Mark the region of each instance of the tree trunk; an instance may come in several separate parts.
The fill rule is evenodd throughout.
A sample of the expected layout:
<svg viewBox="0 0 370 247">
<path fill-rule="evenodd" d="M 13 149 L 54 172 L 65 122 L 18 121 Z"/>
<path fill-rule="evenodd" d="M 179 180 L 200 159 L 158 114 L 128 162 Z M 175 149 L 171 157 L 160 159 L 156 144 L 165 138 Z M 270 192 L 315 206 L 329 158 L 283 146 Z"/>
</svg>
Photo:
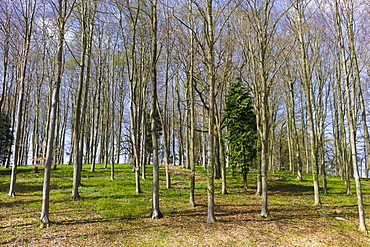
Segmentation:
<svg viewBox="0 0 370 247">
<path fill-rule="evenodd" d="M 152 33 L 151 42 L 152 46 L 151 63 L 151 69 L 152 93 L 152 97 L 150 117 L 151 123 L 152 140 L 153 148 L 153 183 L 152 206 L 152 211 L 150 217 L 153 218 L 162 218 L 163 216 L 160 210 L 159 199 L 159 161 L 158 150 L 159 146 L 158 143 L 157 120 L 158 113 L 157 104 L 157 41 L 157 30 L 158 26 L 157 13 L 157 0 L 153 0 L 151 7 L 151 23 Z"/>
<path fill-rule="evenodd" d="M 176 82 L 177 103 L 177 108 L 179 120 L 178 127 L 178 146 L 179 150 L 178 157 L 178 164 L 179 166 L 183 166 L 183 154 L 184 150 L 183 139 L 183 130 L 182 123 L 183 119 L 182 119 L 181 102 L 179 79 L 180 80 L 179 78 Z"/>
<path fill-rule="evenodd" d="M 33 22 L 35 13 L 35 9 L 37 4 L 36 0 L 34 0 L 29 13 L 22 13 L 24 20 L 25 24 L 23 36 L 24 38 L 22 46 L 22 54 L 20 70 L 19 86 L 19 90 L 17 106 L 17 118 L 15 134 L 14 145 L 13 163 L 12 167 L 10 187 L 8 195 L 14 197 L 16 189 L 16 183 L 17 167 L 20 163 L 20 157 L 22 157 L 22 153 L 23 149 L 21 148 L 22 144 L 22 121 L 24 113 L 23 111 L 24 101 L 25 88 L 25 84 L 30 47 L 31 39 L 33 28 Z"/>
<path fill-rule="evenodd" d="M 296 162 L 298 162 L 297 171 L 297 179 L 301 181 L 303 180 L 302 173 L 303 168 L 302 165 L 302 159 L 300 153 L 299 137 L 297 131 L 295 116 L 295 106 L 293 84 L 294 83 L 290 83 L 289 88 L 289 96 L 291 104 L 291 117 L 290 115 L 291 126 L 293 133 L 293 140 L 292 140 L 295 144 L 295 152 Z"/>
<path fill-rule="evenodd" d="M 215 83 L 214 44 L 214 33 L 213 10 L 213 0 L 206 0 L 206 21 L 207 25 L 206 30 L 206 38 L 208 47 L 207 56 L 208 77 L 209 91 L 209 131 L 208 129 L 209 137 L 208 146 L 209 148 L 208 153 L 207 186 L 208 203 L 207 218 L 207 223 L 212 223 L 216 221 L 214 210 L 215 203 L 214 202 L 214 197 L 215 157 L 215 96 Z"/>
<path fill-rule="evenodd" d="M 205 112 L 205 107 L 202 107 L 202 128 L 201 139 L 201 143 L 202 161 L 202 165 L 203 169 L 206 169 L 207 165 L 207 157 L 206 159 L 207 153 L 207 143 L 208 143 L 206 131 L 205 127 L 207 126 L 206 119 L 204 112 Z"/>
<path fill-rule="evenodd" d="M 58 0 L 58 40 L 58 44 L 56 58 L 56 64 L 57 68 L 55 81 L 55 85 L 53 90 L 51 106 L 50 121 L 49 131 L 47 145 L 45 166 L 42 205 L 40 221 L 40 227 L 48 227 L 50 224 L 49 216 L 50 188 L 50 173 L 53 153 L 54 145 L 55 128 L 56 120 L 57 109 L 59 105 L 59 96 L 60 86 L 62 82 L 63 66 L 63 56 L 64 34 L 64 28 L 66 20 L 67 1 L 62 0 Z"/>
<path fill-rule="evenodd" d="M 195 54 L 194 39 L 193 32 L 190 30 L 190 56 L 189 75 L 188 82 L 190 102 L 190 132 L 189 155 L 189 164 L 191 169 L 190 184 L 190 196 L 189 200 L 191 206 L 196 207 L 195 198 L 195 177 L 196 173 L 195 168 L 195 126 L 195 103 L 194 86 L 195 88 L 194 81 L 194 59 Z M 193 6 L 191 2 L 189 2 L 190 11 L 189 13 L 188 20 L 190 24 L 190 29 L 193 29 L 194 24 L 192 18 L 193 10 L 192 6 Z"/>
<path fill-rule="evenodd" d="M 44 173 L 43 196 L 42 207 L 40 221 L 40 227 L 48 227 L 50 224 L 49 216 L 50 188 L 50 178 L 52 159 L 54 146 L 55 128 L 57 115 L 57 111 L 59 104 L 59 96 L 60 88 L 62 80 L 63 66 L 63 57 L 64 35 L 65 24 L 66 20 L 67 2 L 68 1 L 58 0 L 58 44 L 56 58 L 56 62 L 57 70 L 56 74 L 55 85 L 52 94 L 51 110 L 50 115 L 50 125 L 48 129 L 49 131 L 47 143 L 47 148 L 45 166 Z"/>
<path fill-rule="evenodd" d="M 6 17 L 6 18 L 4 22 L 4 27 L 3 25 L 5 35 L 4 36 L 4 40 L 2 50 L 3 48 L 3 55 L 2 76 L 2 82 L 1 89 L 2 87 L 0 98 L 0 115 L 2 114 L 3 110 L 3 105 L 5 98 L 5 94 L 7 86 L 7 74 L 9 63 L 9 58 L 10 38 L 11 34 L 10 27 L 10 16 L 7 12 Z"/>
<path fill-rule="evenodd" d="M 99 145 L 99 124 L 95 124 L 93 127 L 93 132 L 92 130 L 93 137 L 91 138 L 92 140 L 92 150 L 91 167 L 90 171 L 94 172 L 95 170 L 96 161 L 98 145 Z M 100 119 L 101 105 L 101 85 L 102 83 L 101 74 L 98 79 L 98 90 L 97 95 L 98 93 L 97 100 L 97 111 L 96 116 L 95 118 L 99 120 Z M 102 69 L 98 70 L 100 71 L 99 74 L 103 73 L 100 70 Z M 92 111 L 95 111 L 94 107 L 93 106 Z M 92 114 L 93 116 L 94 119 L 94 114 Z M 94 129 L 95 127 L 95 131 Z"/>
<path fill-rule="evenodd" d="M 311 152 L 310 155 L 311 157 L 312 171 L 314 190 L 314 205 L 321 205 L 320 194 L 320 190 L 318 177 L 319 171 L 318 160 L 318 156 L 317 137 L 315 131 L 314 114 L 312 104 L 312 85 L 311 76 L 312 70 L 309 69 L 309 64 L 307 50 L 307 45 L 305 39 L 304 41 L 303 28 L 304 23 L 303 16 L 303 11 L 302 6 L 298 3 L 296 7 L 297 15 L 296 25 L 298 32 L 300 59 L 301 66 L 300 68 L 302 75 L 302 84 L 304 91 L 308 124 L 309 125 L 310 147 Z"/>
<path fill-rule="evenodd" d="M 346 103 L 347 115 L 347 119 L 349 131 L 351 154 L 351 158 L 353 170 L 353 174 L 355 179 L 357 199 L 358 203 L 359 223 L 360 231 L 367 231 L 366 226 L 364 207 L 363 203 L 362 188 L 360 178 L 358 165 L 357 161 L 356 132 L 357 121 L 356 120 L 356 111 L 355 98 L 358 93 L 358 86 L 356 86 L 360 84 L 360 78 L 355 48 L 354 33 L 354 15 L 352 7 L 353 6 L 349 7 L 345 2 L 344 12 L 345 10 L 345 17 L 347 21 L 347 26 L 348 44 L 350 52 L 350 63 L 352 67 L 349 69 L 354 70 L 355 76 L 353 83 L 350 80 L 352 72 L 346 70 L 346 62 L 349 60 L 345 60 L 344 41 L 340 31 L 341 25 L 338 8 L 336 8 L 337 17 L 338 25 L 338 32 L 340 41 L 340 45 L 342 57 L 342 62 L 345 70 L 344 73 L 349 73 L 344 75 L 344 81 L 347 100 Z"/>
<path fill-rule="evenodd" d="M 83 155 L 83 148 L 84 144 L 83 139 L 83 134 L 84 114 L 86 111 L 88 88 L 90 76 L 91 52 L 92 47 L 93 25 L 93 21 L 96 9 L 96 5 L 92 10 L 89 3 L 84 0 L 81 6 L 81 18 L 82 22 L 81 39 L 81 50 L 79 78 L 79 82 L 77 92 L 77 99 L 75 107 L 74 127 L 73 131 L 74 143 L 74 169 L 73 174 L 72 197 L 73 200 L 78 200 L 80 197 L 78 189 L 80 185 Z M 85 93 L 83 98 L 84 84 L 85 86 Z"/>
</svg>

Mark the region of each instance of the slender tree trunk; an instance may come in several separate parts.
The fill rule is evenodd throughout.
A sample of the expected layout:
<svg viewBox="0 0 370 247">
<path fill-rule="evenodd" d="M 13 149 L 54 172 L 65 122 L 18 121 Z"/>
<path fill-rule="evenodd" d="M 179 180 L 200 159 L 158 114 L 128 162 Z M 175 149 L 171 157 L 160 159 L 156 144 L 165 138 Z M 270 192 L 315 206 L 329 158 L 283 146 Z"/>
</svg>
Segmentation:
<svg viewBox="0 0 370 247">
<path fill-rule="evenodd" d="M 347 111 L 347 120 L 349 129 L 350 143 L 353 171 L 356 187 L 356 191 L 358 204 L 359 220 L 359 225 L 360 231 L 367 231 L 366 225 L 361 182 L 357 160 L 356 133 L 356 128 L 357 124 L 356 117 L 355 95 L 361 93 L 357 91 L 360 86 L 360 74 L 358 66 L 355 48 L 354 20 L 353 6 L 353 2 L 351 0 L 349 3 L 345 3 L 345 15 L 347 22 L 347 26 L 348 44 L 350 52 L 350 62 L 355 75 L 354 82 L 350 82 L 349 77 L 345 82 L 345 86 L 347 99 L 346 103 Z M 366 117 L 364 127 L 367 128 L 366 123 Z M 360 97 L 360 106 L 361 104 L 361 95 Z M 344 51 L 342 51 L 343 57 L 344 55 Z M 352 88 L 350 88 L 350 84 L 352 84 Z M 344 64 L 345 60 L 342 61 Z M 341 45 L 342 49 L 344 47 Z"/>
<path fill-rule="evenodd" d="M 2 83 L 1 87 L 2 89 L 0 97 L 0 115 L 2 114 L 3 110 L 3 105 L 5 98 L 5 94 L 7 86 L 7 77 L 9 61 L 10 35 L 11 37 L 10 28 L 10 14 L 7 14 L 4 26 L 4 30 L 5 34 L 4 36 L 3 51 L 3 57 L 2 76 Z"/>
<path fill-rule="evenodd" d="M 93 142 L 92 146 L 92 150 L 91 167 L 90 171 L 94 172 L 95 170 L 96 161 L 98 145 L 99 143 L 99 124 L 95 124 L 97 125 L 93 126 L 93 130 L 92 132 L 94 136 L 92 138 L 92 142 Z M 100 119 L 101 105 L 101 86 L 102 82 L 101 75 L 102 72 L 100 70 L 99 75 L 100 75 L 98 79 L 98 90 L 97 95 L 98 93 L 97 102 L 97 111 L 96 116 L 95 118 L 99 120 Z M 93 106 L 92 111 L 95 111 L 94 107 Z M 95 127 L 95 131 L 94 129 Z"/>
<path fill-rule="evenodd" d="M 202 166 L 205 170 L 207 166 L 207 160 L 206 156 L 207 150 L 207 143 L 208 143 L 206 130 L 205 127 L 206 126 L 207 126 L 206 122 L 205 111 L 205 107 L 202 107 L 202 125 L 201 142 L 202 161 Z"/>
<path fill-rule="evenodd" d="M 302 173 L 303 168 L 302 165 L 302 159 L 300 153 L 299 137 L 297 131 L 295 116 L 295 105 L 294 96 L 293 83 L 290 83 L 289 90 L 289 94 L 291 105 L 291 117 L 290 115 L 291 126 L 293 133 L 293 141 L 295 144 L 295 152 L 296 162 L 298 162 L 297 171 L 297 179 L 301 181 L 303 180 Z"/>
<path fill-rule="evenodd" d="M 77 100 L 75 108 L 74 127 L 73 133 L 74 141 L 74 169 L 73 174 L 72 197 L 73 200 L 78 200 L 80 197 L 78 189 L 80 185 L 82 167 L 83 153 L 83 130 L 84 118 L 83 116 L 86 110 L 87 100 L 88 91 L 87 90 L 89 83 L 90 75 L 90 70 L 93 28 L 93 21 L 95 13 L 95 9 L 91 9 L 90 3 L 83 1 L 81 8 L 81 19 L 82 23 L 81 38 L 81 52 L 80 63 L 79 82 L 77 92 Z M 85 93 L 83 98 L 84 85 L 85 83 Z"/>
<path fill-rule="evenodd" d="M 214 33 L 213 10 L 213 0 L 206 0 L 206 21 L 207 25 L 206 30 L 206 38 L 208 47 L 207 56 L 207 61 L 209 92 L 209 131 L 209 142 L 207 176 L 207 190 L 208 200 L 207 219 L 207 223 L 212 223 L 216 221 L 214 210 L 215 203 L 214 200 L 214 181 L 215 173 L 214 175 L 215 167 L 215 103 L 215 84 L 214 43 Z"/>
<path fill-rule="evenodd" d="M 261 143 L 261 193 L 262 203 L 261 216 L 266 217 L 267 217 L 269 213 L 268 208 L 268 204 L 267 185 L 267 178 L 268 156 L 268 142 L 269 138 L 268 136 L 269 130 L 264 127 L 269 127 L 268 126 L 268 119 L 266 118 L 262 120 L 262 122 L 266 122 L 260 127 Z M 266 101 L 262 107 L 263 112 L 262 110 L 261 115 L 265 117 L 266 117 L 267 113 L 267 103 Z M 263 125 L 267 125 L 267 126 L 263 127 Z"/>
<path fill-rule="evenodd" d="M 35 13 L 35 9 L 37 4 L 36 0 L 34 0 L 32 4 L 30 3 L 32 8 L 31 8 L 29 13 L 22 13 L 24 20 L 24 29 L 23 38 L 24 36 L 22 51 L 22 56 L 20 69 L 19 88 L 19 92 L 17 106 L 17 118 L 15 134 L 14 145 L 13 163 L 12 167 L 10 187 L 9 192 L 9 196 L 15 196 L 16 187 L 16 183 L 17 167 L 20 163 L 20 157 L 22 157 L 22 147 L 21 149 L 22 141 L 22 121 L 24 113 L 23 110 L 24 105 L 25 83 L 26 79 L 27 67 L 29 57 L 30 46 L 33 29 L 33 22 Z M 28 1 L 24 4 L 29 4 Z"/>
<path fill-rule="evenodd" d="M 178 162 L 179 166 L 183 166 L 183 153 L 184 151 L 183 138 L 184 140 L 182 131 L 183 133 L 182 120 L 183 122 L 181 107 L 181 101 L 179 79 L 180 81 L 179 77 L 176 83 L 177 102 L 177 109 L 179 118 L 178 129 L 178 149 L 179 147 Z"/>
<path fill-rule="evenodd" d="M 114 161 L 118 164 L 120 164 L 121 148 L 122 134 L 123 120 L 125 109 L 125 94 L 123 89 L 120 89 L 120 108 L 118 124 L 118 134 L 116 144 L 116 161 Z"/>
<path fill-rule="evenodd" d="M 170 67 L 171 59 L 170 61 L 171 53 L 171 44 L 169 31 L 171 27 L 170 26 L 169 19 L 167 15 L 166 27 L 168 31 L 165 40 L 168 45 L 166 47 L 166 52 L 165 57 L 166 61 L 165 78 L 165 86 L 164 84 L 165 89 L 163 106 L 163 110 L 159 112 L 161 118 L 163 137 L 163 145 L 164 155 L 163 159 L 165 168 L 166 176 L 166 187 L 167 189 L 171 188 L 171 177 L 169 160 L 170 158 L 170 123 L 169 119 L 168 100 L 169 82 L 170 78 L 169 77 Z"/>
<path fill-rule="evenodd" d="M 292 132 L 293 132 L 290 119 L 292 114 L 291 115 L 292 109 L 291 111 L 291 106 L 288 99 L 286 99 L 286 107 L 285 111 L 286 113 L 285 117 L 286 119 L 286 125 L 287 133 L 286 135 L 288 148 L 289 164 L 289 171 L 293 173 L 294 173 L 294 170 L 293 165 L 294 167 L 293 160 L 293 143 Z M 280 164 L 283 162 L 281 161 L 278 163 Z M 281 138 L 280 139 L 281 141 Z"/>
<path fill-rule="evenodd" d="M 140 114 L 143 115 L 140 117 L 142 120 L 141 124 L 142 128 L 142 133 L 140 137 L 138 137 L 140 141 L 144 144 L 139 148 L 139 153 L 140 157 L 139 159 L 140 161 L 139 166 L 141 169 L 142 175 L 142 179 L 145 180 L 146 178 L 146 166 L 149 162 L 150 164 L 150 154 L 147 153 L 148 147 L 148 128 L 150 128 L 151 127 L 147 125 L 147 115 L 146 110 L 144 110 L 144 114 Z M 146 109 L 146 105 L 141 108 Z"/>
<path fill-rule="evenodd" d="M 188 81 L 189 79 L 189 86 L 190 108 L 190 132 L 189 155 L 189 164 L 191 169 L 190 184 L 190 205 L 194 207 L 196 206 L 195 199 L 195 177 L 196 173 L 195 166 L 195 114 L 194 86 L 195 88 L 194 81 L 194 58 L 195 54 L 194 39 L 194 34 L 190 29 L 190 57 L 189 76 Z M 190 25 L 192 29 L 194 24 L 192 19 L 193 7 L 191 2 L 189 2 L 190 8 L 190 12 L 188 18 Z"/>
<path fill-rule="evenodd" d="M 80 65 L 79 82 L 77 92 L 77 99 L 75 107 L 74 126 L 73 132 L 74 154 L 74 162 L 73 160 L 74 166 L 73 175 L 72 198 L 74 200 L 78 200 L 80 197 L 78 189 L 79 185 L 80 187 L 79 180 L 79 176 L 81 169 L 82 164 L 79 164 L 80 156 L 79 158 L 80 152 L 79 148 L 81 140 L 81 113 L 82 99 L 84 78 L 86 63 L 85 63 L 87 48 L 87 15 L 88 10 L 85 1 L 83 1 L 81 7 L 82 26 L 81 35 L 81 41 L 82 43 L 80 61 Z"/>
<path fill-rule="evenodd" d="M 152 203 L 152 207 L 151 218 L 163 218 L 163 215 L 160 210 L 159 199 L 159 167 L 158 146 L 157 119 L 158 112 L 157 105 L 157 41 L 158 21 L 157 16 L 157 0 L 153 0 L 151 7 L 151 21 L 152 33 L 151 42 L 152 46 L 151 63 L 151 69 L 152 91 L 152 97 L 150 117 L 151 123 L 152 140 L 153 148 L 153 186 Z"/>
<path fill-rule="evenodd" d="M 111 119 L 111 129 L 110 133 L 111 137 L 111 148 L 110 152 L 111 166 L 111 180 L 114 180 L 115 178 L 115 156 L 114 158 L 115 151 L 114 153 L 115 145 L 114 141 L 115 139 L 115 135 L 114 134 L 116 130 L 115 129 L 114 119 L 115 113 L 115 99 L 114 97 L 115 93 L 114 82 L 112 82 L 112 89 L 111 96 L 112 94 L 111 100 L 112 108 L 111 113 L 113 117 Z M 111 76 L 114 78 L 114 75 Z M 118 140 L 117 141 L 118 143 Z"/>
<path fill-rule="evenodd" d="M 311 157 L 312 171 L 314 190 L 314 205 L 321 205 L 319 181 L 318 176 L 319 172 L 318 157 L 317 138 L 315 130 L 314 115 L 312 104 L 312 84 L 310 72 L 312 72 L 309 68 L 309 64 L 307 50 L 307 45 L 303 35 L 303 10 L 299 3 L 296 8 L 297 14 L 297 18 L 296 22 L 298 33 L 300 58 L 302 78 L 302 82 L 304 90 L 305 99 L 306 107 L 309 129 Z"/>
<path fill-rule="evenodd" d="M 221 170 L 221 176 L 222 180 L 221 189 L 221 193 L 224 195 L 228 194 L 227 191 L 227 179 L 226 164 L 225 149 L 225 145 L 222 133 L 221 127 L 219 124 L 218 133 L 220 137 L 219 140 L 220 152 Z"/>
<path fill-rule="evenodd" d="M 57 70 L 55 84 L 52 94 L 51 110 L 50 117 L 50 121 L 49 132 L 48 136 L 46 157 L 44 173 L 43 196 L 42 207 L 40 221 L 40 227 L 48 227 L 50 224 L 49 216 L 50 188 L 50 180 L 51 168 L 54 145 L 55 130 L 57 109 L 59 104 L 59 96 L 60 86 L 62 81 L 63 65 L 63 57 L 64 35 L 64 28 L 66 20 L 67 1 L 62 0 L 58 0 L 58 43 L 56 60 Z"/>
<path fill-rule="evenodd" d="M 356 187 L 356 191 L 358 202 L 358 207 L 360 226 L 359 226 L 361 231 L 366 231 L 365 215 L 363 202 L 362 191 L 359 173 L 357 161 L 357 157 L 356 136 L 356 123 L 354 107 L 353 105 L 350 86 L 348 80 L 346 84 L 345 84 L 347 100 L 346 102 L 347 110 L 347 115 L 349 131 L 350 142 L 351 154 L 351 161 L 353 168 L 353 172 L 355 180 Z"/>
<path fill-rule="evenodd" d="M 256 168 L 257 172 L 256 178 L 257 182 L 257 186 L 255 195 L 257 196 L 261 196 L 262 195 L 262 191 L 261 170 L 261 138 L 259 133 L 258 132 L 257 147 L 257 152 L 256 150 L 257 156 L 256 154 L 257 158 L 256 160 L 257 166 Z M 257 119 L 258 119 L 258 114 L 257 117 L 256 115 Z"/>
</svg>

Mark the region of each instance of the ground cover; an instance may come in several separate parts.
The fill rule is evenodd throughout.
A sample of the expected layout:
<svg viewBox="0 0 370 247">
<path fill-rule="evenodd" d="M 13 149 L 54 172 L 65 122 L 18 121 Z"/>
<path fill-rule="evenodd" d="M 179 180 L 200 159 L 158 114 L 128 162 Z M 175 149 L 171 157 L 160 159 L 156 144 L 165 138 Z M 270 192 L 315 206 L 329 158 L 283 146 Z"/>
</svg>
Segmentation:
<svg viewBox="0 0 370 247">
<path fill-rule="evenodd" d="M 73 166 L 61 165 L 52 174 L 51 207 L 50 211 L 52 224 L 48 229 L 41 229 L 37 227 L 41 210 L 43 173 L 34 173 L 29 166 L 20 166 L 17 183 L 17 196 L 13 198 L 7 195 L 10 171 L 0 167 L 0 245 L 7 246 L 366 246 L 370 245 L 370 236 L 358 231 L 356 196 L 345 194 L 344 182 L 335 177 L 329 177 L 329 195 L 322 195 L 322 207 L 313 207 L 313 192 L 310 174 L 304 174 L 304 181 L 297 181 L 294 175 L 285 170 L 269 174 L 269 208 L 272 216 L 267 219 L 259 217 L 261 199 L 255 195 L 256 183 L 254 171 L 251 172 L 248 191 L 243 189 L 242 180 L 239 175 L 228 179 L 228 195 L 220 195 L 221 180 L 216 180 L 216 213 L 217 223 L 205 224 L 207 207 L 205 171 L 201 167 L 197 167 L 196 208 L 189 206 L 189 171 L 179 167 L 171 167 L 172 177 L 172 189 L 165 189 L 165 181 L 161 182 L 161 208 L 164 218 L 157 220 L 148 218 L 151 211 L 151 169 L 149 165 L 147 179 L 142 181 L 142 194 L 135 194 L 134 174 L 130 165 L 116 165 L 115 181 L 110 181 L 110 170 L 98 165 L 95 172 L 89 172 L 89 166 L 84 166 L 82 181 L 83 187 L 80 187 L 81 201 L 70 201 L 71 193 Z M 365 211 L 369 212 L 370 182 L 363 180 Z M 165 168 L 161 167 L 161 177 L 163 181 Z"/>
</svg>

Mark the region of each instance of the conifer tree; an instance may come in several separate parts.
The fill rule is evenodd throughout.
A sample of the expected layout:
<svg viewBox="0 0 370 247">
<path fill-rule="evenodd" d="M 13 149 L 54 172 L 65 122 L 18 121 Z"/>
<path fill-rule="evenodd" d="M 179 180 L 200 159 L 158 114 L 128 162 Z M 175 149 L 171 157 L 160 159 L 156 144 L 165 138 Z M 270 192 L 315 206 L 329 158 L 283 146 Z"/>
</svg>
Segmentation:
<svg viewBox="0 0 370 247">
<path fill-rule="evenodd" d="M 11 152 L 11 146 L 13 145 L 14 135 L 13 137 L 13 132 L 11 129 L 11 121 L 8 115 L 4 113 L 1 113 L 0 118 L 0 161 L 5 167 L 5 161 L 9 156 Z"/>
<path fill-rule="evenodd" d="M 230 85 L 227 96 L 225 112 L 225 126 L 227 127 L 226 140 L 229 146 L 227 153 L 229 157 L 229 163 L 233 171 L 238 168 L 240 168 L 243 174 L 244 187 L 247 188 L 247 175 L 252 162 L 256 156 L 257 133 L 256 116 L 253 109 L 252 99 L 248 90 L 241 80 L 238 79 Z"/>
</svg>

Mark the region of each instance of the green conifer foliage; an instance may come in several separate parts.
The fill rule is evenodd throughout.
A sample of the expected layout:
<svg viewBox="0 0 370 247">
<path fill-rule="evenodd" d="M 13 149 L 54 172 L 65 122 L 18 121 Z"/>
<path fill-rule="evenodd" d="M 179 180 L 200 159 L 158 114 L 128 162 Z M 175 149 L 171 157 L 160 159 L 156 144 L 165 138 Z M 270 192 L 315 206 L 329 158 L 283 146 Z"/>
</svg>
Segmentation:
<svg viewBox="0 0 370 247">
<path fill-rule="evenodd" d="M 11 129 L 11 123 L 10 119 L 7 114 L 2 113 L 0 116 L 0 163 L 1 161 L 4 165 L 4 162 L 9 156 L 11 152 L 11 147 L 13 143 L 14 138 L 13 136 L 13 132 Z"/>
<path fill-rule="evenodd" d="M 246 184 L 247 174 L 252 163 L 256 157 L 257 133 L 256 116 L 253 109 L 252 98 L 249 91 L 244 83 L 239 79 L 238 79 L 230 84 L 226 98 L 225 119 L 225 125 L 227 128 L 226 136 L 225 137 L 229 147 L 227 152 L 230 168 L 234 171 L 240 168 L 243 174 L 245 188 Z"/>
</svg>

